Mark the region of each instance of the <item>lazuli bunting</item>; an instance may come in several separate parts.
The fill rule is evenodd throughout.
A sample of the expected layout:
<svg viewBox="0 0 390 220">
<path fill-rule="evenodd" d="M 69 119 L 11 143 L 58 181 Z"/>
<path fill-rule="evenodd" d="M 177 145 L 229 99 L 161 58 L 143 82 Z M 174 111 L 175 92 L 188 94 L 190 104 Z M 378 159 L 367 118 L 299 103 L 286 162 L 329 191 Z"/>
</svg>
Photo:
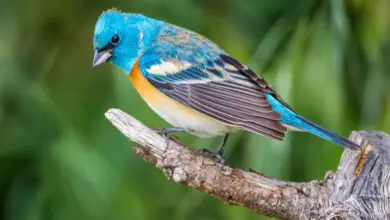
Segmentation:
<svg viewBox="0 0 390 220">
<path fill-rule="evenodd" d="M 357 150 L 359 146 L 335 133 L 312 122 L 296 113 L 276 92 L 266 81 L 250 69 L 229 55 L 213 42 L 194 32 L 174 25 L 139 14 L 124 13 L 114 10 L 109 10 L 102 13 L 96 23 L 94 35 L 94 47 L 95 51 L 93 66 L 97 66 L 105 62 L 109 62 L 122 69 L 128 76 L 139 94 L 154 111 L 174 127 L 160 130 L 164 136 L 171 132 L 189 132 L 200 137 L 212 137 L 220 135 L 225 135 L 216 155 L 222 157 L 224 145 L 230 132 L 237 130 L 245 130 L 277 140 L 282 140 L 288 130 L 304 131 L 313 134 L 346 148 Z"/>
</svg>

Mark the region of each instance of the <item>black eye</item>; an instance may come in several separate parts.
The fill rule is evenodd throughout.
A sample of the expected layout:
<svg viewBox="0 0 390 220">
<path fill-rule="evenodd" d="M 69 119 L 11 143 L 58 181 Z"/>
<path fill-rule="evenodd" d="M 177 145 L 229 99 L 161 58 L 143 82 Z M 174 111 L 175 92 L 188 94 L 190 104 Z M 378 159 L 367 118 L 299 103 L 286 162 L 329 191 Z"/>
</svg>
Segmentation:
<svg viewBox="0 0 390 220">
<path fill-rule="evenodd" d="M 111 39 L 111 43 L 114 45 L 118 44 L 118 43 L 120 39 L 118 35 L 114 35 Z"/>
</svg>

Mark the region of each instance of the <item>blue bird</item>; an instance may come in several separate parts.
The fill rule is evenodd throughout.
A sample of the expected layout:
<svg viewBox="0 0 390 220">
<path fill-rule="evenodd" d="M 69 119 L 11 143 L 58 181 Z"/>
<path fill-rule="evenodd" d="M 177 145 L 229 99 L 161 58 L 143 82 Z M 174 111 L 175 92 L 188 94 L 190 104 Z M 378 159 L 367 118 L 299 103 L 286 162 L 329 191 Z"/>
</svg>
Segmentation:
<svg viewBox="0 0 390 220">
<path fill-rule="evenodd" d="M 175 127 L 162 129 L 160 133 L 165 137 L 172 132 L 188 132 L 201 137 L 212 137 L 220 135 L 224 135 L 223 141 L 216 153 L 217 157 L 222 158 L 224 146 L 230 132 L 241 130 L 245 130 L 277 140 L 282 140 L 288 130 L 305 131 L 344 147 L 353 150 L 358 150 L 359 146 L 335 133 L 312 122 L 295 112 L 276 92 L 266 81 L 250 69 L 229 55 L 213 42 L 194 32 L 162 21 L 150 18 L 140 14 L 124 13 L 114 10 L 109 10 L 102 13 L 96 23 L 94 35 L 94 45 L 95 53 L 92 66 L 97 66 L 105 62 L 109 62 L 120 68 L 127 74 L 135 88 L 148 105 L 159 115 Z"/>
</svg>

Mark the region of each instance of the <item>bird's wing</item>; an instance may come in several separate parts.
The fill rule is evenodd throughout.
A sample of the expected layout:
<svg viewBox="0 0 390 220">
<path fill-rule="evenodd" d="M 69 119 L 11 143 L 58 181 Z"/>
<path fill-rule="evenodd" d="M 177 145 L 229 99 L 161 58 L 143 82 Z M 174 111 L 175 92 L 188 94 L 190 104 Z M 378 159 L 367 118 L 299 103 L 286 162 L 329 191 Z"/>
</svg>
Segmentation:
<svg viewBox="0 0 390 220">
<path fill-rule="evenodd" d="M 164 94 L 190 108 L 230 125 L 254 132 L 278 140 L 283 140 L 287 128 L 280 123 L 281 115 L 277 112 L 273 110 L 271 105 L 267 100 L 265 94 L 268 93 L 278 96 L 270 87 L 267 82 L 252 71 L 224 53 L 207 47 L 208 45 L 203 45 L 203 47 L 193 46 L 186 47 L 184 44 L 174 44 L 170 42 L 159 42 L 147 49 L 141 57 L 139 61 L 139 66 L 143 75 L 148 79 L 148 81 Z"/>
</svg>

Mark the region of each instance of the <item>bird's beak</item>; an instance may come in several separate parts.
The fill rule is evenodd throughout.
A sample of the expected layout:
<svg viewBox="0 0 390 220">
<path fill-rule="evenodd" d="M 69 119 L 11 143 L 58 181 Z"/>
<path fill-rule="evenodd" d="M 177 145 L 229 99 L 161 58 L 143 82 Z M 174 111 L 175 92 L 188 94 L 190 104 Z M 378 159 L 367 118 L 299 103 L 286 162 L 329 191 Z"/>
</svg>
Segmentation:
<svg viewBox="0 0 390 220">
<path fill-rule="evenodd" d="M 100 50 L 102 51 L 95 50 L 95 52 L 93 60 L 93 67 L 95 67 L 107 61 L 112 55 L 112 50 Z"/>
</svg>

